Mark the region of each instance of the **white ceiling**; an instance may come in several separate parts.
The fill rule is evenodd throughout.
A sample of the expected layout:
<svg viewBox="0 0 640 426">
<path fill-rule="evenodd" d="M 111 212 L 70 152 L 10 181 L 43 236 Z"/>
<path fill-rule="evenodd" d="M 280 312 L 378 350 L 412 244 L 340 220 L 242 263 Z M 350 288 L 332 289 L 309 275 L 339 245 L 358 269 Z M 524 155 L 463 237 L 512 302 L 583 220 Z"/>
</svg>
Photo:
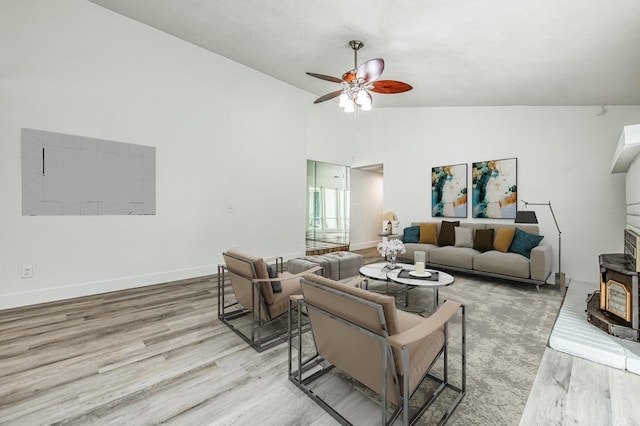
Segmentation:
<svg viewBox="0 0 640 426">
<path fill-rule="evenodd" d="M 374 94 L 374 106 L 403 107 L 430 106 L 569 105 L 640 105 L 640 0 L 306 0 L 89 0 L 118 13 L 156 28 L 319 96 L 341 88 L 338 84 L 306 76 L 307 71 L 339 77 L 353 66 L 353 53 L 347 43 L 353 39 L 362 40 L 365 45 L 358 55 L 358 63 L 381 56 L 386 64 L 382 79 L 400 80 L 412 85 L 414 90 L 401 94 Z"/>
</svg>

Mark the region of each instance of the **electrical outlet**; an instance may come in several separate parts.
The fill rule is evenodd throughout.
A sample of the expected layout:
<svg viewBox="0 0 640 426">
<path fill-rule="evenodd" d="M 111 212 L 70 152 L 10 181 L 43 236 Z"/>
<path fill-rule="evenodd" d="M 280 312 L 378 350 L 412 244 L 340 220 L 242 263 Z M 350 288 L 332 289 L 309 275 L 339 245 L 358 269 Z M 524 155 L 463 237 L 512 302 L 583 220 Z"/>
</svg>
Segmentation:
<svg viewBox="0 0 640 426">
<path fill-rule="evenodd" d="M 24 278 L 32 278 L 33 274 L 33 267 L 31 266 L 22 266 L 22 273 L 21 277 Z"/>
</svg>

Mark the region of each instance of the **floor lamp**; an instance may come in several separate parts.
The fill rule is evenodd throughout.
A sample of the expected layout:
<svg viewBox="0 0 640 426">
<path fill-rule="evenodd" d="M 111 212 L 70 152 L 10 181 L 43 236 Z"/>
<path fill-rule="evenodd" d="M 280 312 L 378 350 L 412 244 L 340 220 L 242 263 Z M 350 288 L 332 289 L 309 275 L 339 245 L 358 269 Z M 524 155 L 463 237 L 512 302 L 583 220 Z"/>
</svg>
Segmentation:
<svg viewBox="0 0 640 426">
<path fill-rule="evenodd" d="M 558 247 L 558 271 L 555 275 L 555 284 L 559 286 L 559 289 L 563 289 L 567 285 L 566 275 L 561 270 L 561 231 L 550 202 L 546 203 L 530 203 L 523 200 L 525 208 L 530 205 L 535 206 L 548 206 L 550 210 L 556 226 L 558 233 L 559 242 Z M 533 223 L 537 224 L 538 222 L 536 215 L 534 211 L 517 211 L 516 216 L 515 223 Z"/>
</svg>

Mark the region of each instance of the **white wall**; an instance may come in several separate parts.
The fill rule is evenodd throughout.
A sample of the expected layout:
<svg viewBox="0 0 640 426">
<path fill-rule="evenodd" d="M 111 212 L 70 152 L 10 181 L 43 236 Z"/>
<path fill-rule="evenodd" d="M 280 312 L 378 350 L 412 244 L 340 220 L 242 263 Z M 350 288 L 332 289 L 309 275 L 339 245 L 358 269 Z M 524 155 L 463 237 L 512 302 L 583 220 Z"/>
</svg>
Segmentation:
<svg viewBox="0 0 640 426">
<path fill-rule="evenodd" d="M 351 207 L 350 216 L 351 220 L 350 235 L 350 249 L 355 250 L 373 247 L 380 241 L 380 237 L 376 236 L 382 231 L 383 197 L 383 174 L 364 170 L 351 169 Z"/>
<path fill-rule="evenodd" d="M 601 107 L 494 107 L 379 109 L 362 116 L 363 140 L 356 153 L 354 165 L 384 162 L 384 210 L 394 210 L 405 227 L 413 220 L 431 220 L 430 203 L 431 167 L 462 163 L 468 163 L 470 176 L 471 162 L 514 157 L 518 158 L 518 199 L 533 202 L 551 202 L 562 233 L 562 267 L 574 280 L 597 281 L 598 265 L 597 254 L 621 251 L 625 221 L 624 176 L 610 174 L 610 164 L 622 126 L 640 122 L 640 107 L 607 107 L 608 113 L 598 117 Z M 541 206 L 536 208 L 542 234 L 553 244 L 557 256 L 558 234 L 548 208 Z M 477 221 L 468 216 L 467 221 Z"/>
<path fill-rule="evenodd" d="M 234 247 L 259 255 L 297 255 L 304 241 L 306 158 L 353 166 L 384 163 L 384 209 L 398 212 L 402 224 L 429 218 L 430 170 L 433 166 L 508 157 L 518 157 L 520 200 L 552 201 L 563 233 L 563 267 L 574 279 L 595 280 L 598 253 L 621 251 L 624 222 L 624 175 L 610 175 L 608 168 L 622 125 L 640 122 L 640 107 L 608 107 L 609 113 L 597 118 L 600 107 L 556 107 L 376 109 L 356 118 L 341 112 L 333 102 L 313 106 L 314 96 L 187 43 L 82 0 L 23 0 L 0 2 L 0 232 L 0 308 L 28 304 L 213 273 L 224 249 Z M 157 212 L 156 216 L 21 217 L 20 129 L 25 127 L 157 147 Z M 556 245 L 556 234 L 548 212 L 539 212 L 542 231 Z M 34 278 L 20 279 L 21 265 L 33 265 Z M 352 222 L 352 245 L 362 244 L 357 222 Z"/>
<path fill-rule="evenodd" d="M 49 1 L 26 0 L 0 2 L 0 179 L 0 309 L 188 277 L 215 273 L 223 250 L 234 247 L 258 255 L 296 255 L 304 241 L 306 158 L 318 156 L 306 150 L 327 139 L 338 146 L 344 145 L 343 134 L 327 123 L 329 110 L 312 108 L 314 96 L 192 45 L 82 0 Z M 24 127 L 157 147 L 157 214 L 153 216 L 46 216 L 21 217 L 20 129 Z M 34 276 L 30 279 L 20 279 L 21 265 L 33 265 Z M 340 163 L 343 154 L 329 151 L 324 160 Z"/>
</svg>

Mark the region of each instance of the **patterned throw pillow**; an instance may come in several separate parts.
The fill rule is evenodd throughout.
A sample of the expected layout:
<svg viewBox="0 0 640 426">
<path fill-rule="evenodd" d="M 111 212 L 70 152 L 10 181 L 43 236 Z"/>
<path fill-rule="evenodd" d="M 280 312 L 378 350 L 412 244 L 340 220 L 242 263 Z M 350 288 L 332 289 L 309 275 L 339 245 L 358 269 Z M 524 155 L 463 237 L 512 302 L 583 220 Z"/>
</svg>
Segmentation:
<svg viewBox="0 0 640 426">
<path fill-rule="evenodd" d="M 509 252 L 517 253 L 530 258 L 531 254 L 531 250 L 537 246 L 544 237 L 540 235 L 531 234 L 516 228 L 513 240 L 509 248 Z"/>
</svg>

